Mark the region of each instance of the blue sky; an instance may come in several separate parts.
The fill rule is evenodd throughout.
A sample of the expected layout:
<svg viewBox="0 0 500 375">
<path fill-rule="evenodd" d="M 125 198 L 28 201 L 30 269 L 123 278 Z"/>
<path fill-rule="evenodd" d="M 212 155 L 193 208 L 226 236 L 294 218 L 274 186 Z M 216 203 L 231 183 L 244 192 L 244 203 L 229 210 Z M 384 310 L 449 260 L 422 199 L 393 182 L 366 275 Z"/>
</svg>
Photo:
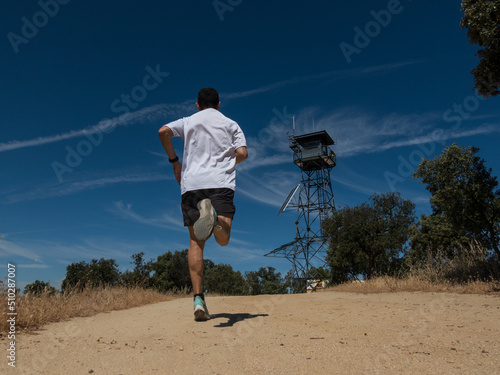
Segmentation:
<svg viewBox="0 0 500 375">
<path fill-rule="evenodd" d="M 287 260 L 262 256 L 294 238 L 294 212 L 275 216 L 291 188 L 300 181 L 300 170 L 293 164 L 287 133 L 292 131 L 292 114 L 296 122 L 296 135 L 310 132 L 325 129 L 336 140 L 337 166 L 332 173 L 336 206 L 355 205 L 366 201 L 370 195 L 395 190 L 416 203 L 418 213 L 430 213 L 429 196 L 423 186 L 409 176 L 422 157 L 432 157 L 454 141 L 461 145 L 475 145 L 498 176 L 499 98 L 477 99 L 470 70 L 477 64 L 476 51 L 460 27 L 460 1 L 401 0 L 333 2 L 320 0 L 309 6 L 302 1 L 184 1 L 180 2 L 44 0 L 3 4 L 2 13 L 0 134 L 0 237 L 0 277 L 6 276 L 9 262 L 17 265 L 16 281 L 21 288 L 37 279 L 59 286 L 69 263 L 103 258 L 115 258 L 122 271 L 131 268 L 131 254 L 143 251 L 147 259 L 172 251 L 187 249 L 188 237 L 180 211 L 180 192 L 156 132 L 162 124 L 193 113 L 198 89 L 209 86 L 219 89 L 222 113 L 238 122 L 246 135 L 250 156 L 237 170 L 236 212 L 231 243 L 222 249 L 212 239 L 206 244 L 205 256 L 217 263 L 226 263 L 243 272 L 271 265 L 284 274 L 291 266 Z M 178 154 L 182 156 L 182 139 L 174 141 Z"/>
</svg>

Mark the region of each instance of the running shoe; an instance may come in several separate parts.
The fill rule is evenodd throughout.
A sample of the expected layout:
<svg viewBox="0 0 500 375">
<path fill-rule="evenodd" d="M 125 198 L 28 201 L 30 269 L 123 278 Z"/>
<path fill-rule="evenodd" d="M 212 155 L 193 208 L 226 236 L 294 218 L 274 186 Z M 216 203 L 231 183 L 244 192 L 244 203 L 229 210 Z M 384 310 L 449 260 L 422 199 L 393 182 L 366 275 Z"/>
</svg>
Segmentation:
<svg viewBox="0 0 500 375">
<path fill-rule="evenodd" d="M 200 241 L 205 241 L 209 239 L 212 233 L 214 228 L 217 224 L 217 214 L 211 203 L 210 199 L 207 198 L 200 201 L 197 206 L 200 213 L 199 219 L 195 222 L 193 227 L 196 238 Z"/>
<path fill-rule="evenodd" d="M 197 296 L 194 300 L 194 320 L 197 321 L 206 321 L 210 319 L 210 316 L 205 302 L 201 297 Z"/>
</svg>

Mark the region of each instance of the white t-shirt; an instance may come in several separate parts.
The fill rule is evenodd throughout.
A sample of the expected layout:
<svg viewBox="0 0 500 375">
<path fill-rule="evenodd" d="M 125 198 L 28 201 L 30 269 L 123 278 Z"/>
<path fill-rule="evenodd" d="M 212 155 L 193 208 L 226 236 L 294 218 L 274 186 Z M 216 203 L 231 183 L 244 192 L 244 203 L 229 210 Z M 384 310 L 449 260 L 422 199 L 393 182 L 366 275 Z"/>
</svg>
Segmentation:
<svg viewBox="0 0 500 375">
<path fill-rule="evenodd" d="M 166 124 L 172 131 L 174 135 L 184 138 L 184 149 L 181 182 L 181 194 L 193 190 L 213 188 L 229 188 L 235 191 L 235 173 L 236 157 L 235 150 L 240 147 L 246 146 L 246 139 L 238 124 L 225 116 L 217 110 L 212 108 L 207 108 L 192 115 Z"/>
</svg>

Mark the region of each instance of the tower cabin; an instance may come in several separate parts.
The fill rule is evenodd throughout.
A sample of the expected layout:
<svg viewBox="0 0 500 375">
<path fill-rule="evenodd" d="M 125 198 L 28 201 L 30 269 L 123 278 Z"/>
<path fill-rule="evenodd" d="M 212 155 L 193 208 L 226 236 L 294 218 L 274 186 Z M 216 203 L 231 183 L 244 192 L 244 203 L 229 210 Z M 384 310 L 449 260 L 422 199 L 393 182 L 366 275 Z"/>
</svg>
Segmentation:
<svg viewBox="0 0 500 375">
<path fill-rule="evenodd" d="M 290 147 L 294 152 L 293 161 L 302 171 L 311 171 L 326 168 L 333 168 L 336 164 L 336 155 L 328 146 L 336 144 L 335 143 L 326 131 L 321 131 L 292 137 L 292 141 Z"/>
</svg>

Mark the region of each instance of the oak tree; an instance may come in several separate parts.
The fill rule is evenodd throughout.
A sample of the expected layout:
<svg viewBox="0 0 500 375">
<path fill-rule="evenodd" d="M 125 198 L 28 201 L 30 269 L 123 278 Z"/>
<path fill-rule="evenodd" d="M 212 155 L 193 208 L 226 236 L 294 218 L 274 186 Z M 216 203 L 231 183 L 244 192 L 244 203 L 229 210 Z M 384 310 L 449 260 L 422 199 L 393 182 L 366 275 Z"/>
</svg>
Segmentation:
<svg viewBox="0 0 500 375">
<path fill-rule="evenodd" d="M 339 283 L 360 277 L 370 278 L 376 275 L 394 274 L 400 269 L 407 246 L 409 235 L 409 229 L 415 220 L 415 206 L 411 201 L 403 199 L 399 193 L 389 193 L 385 194 L 375 194 L 370 197 L 370 202 L 353 207 L 345 207 L 336 211 L 323 222 L 323 232 L 329 239 L 330 243 L 327 257 L 332 270 L 332 282 Z"/>
<path fill-rule="evenodd" d="M 464 15 L 461 21 L 461 27 L 467 30 L 467 36 L 472 44 L 477 44 L 480 48 L 476 54 L 480 60 L 476 68 L 471 71 L 474 77 L 475 89 L 478 89 L 478 94 L 486 98 L 490 96 L 497 96 L 500 92 L 500 0 L 462 0 L 462 10 Z"/>
<path fill-rule="evenodd" d="M 496 176 L 492 176 L 492 169 L 486 167 L 484 159 L 476 155 L 480 150 L 475 147 L 461 147 L 454 143 L 452 145 L 444 149 L 440 155 L 431 160 L 424 159 L 414 173 L 414 178 L 419 179 L 421 183 L 426 184 L 426 188 L 431 194 L 430 202 L 433 213 L 433 219 L 423 218 L 422 225 L 430 228 L 431 237 L 453 247 L 461 244 L 475 242 L 500 256 L 499 244 L 500 236 L 500 193 Z M 416 240 L 420 241 L 422 237 L 417 235 Z"/>
</svg>

